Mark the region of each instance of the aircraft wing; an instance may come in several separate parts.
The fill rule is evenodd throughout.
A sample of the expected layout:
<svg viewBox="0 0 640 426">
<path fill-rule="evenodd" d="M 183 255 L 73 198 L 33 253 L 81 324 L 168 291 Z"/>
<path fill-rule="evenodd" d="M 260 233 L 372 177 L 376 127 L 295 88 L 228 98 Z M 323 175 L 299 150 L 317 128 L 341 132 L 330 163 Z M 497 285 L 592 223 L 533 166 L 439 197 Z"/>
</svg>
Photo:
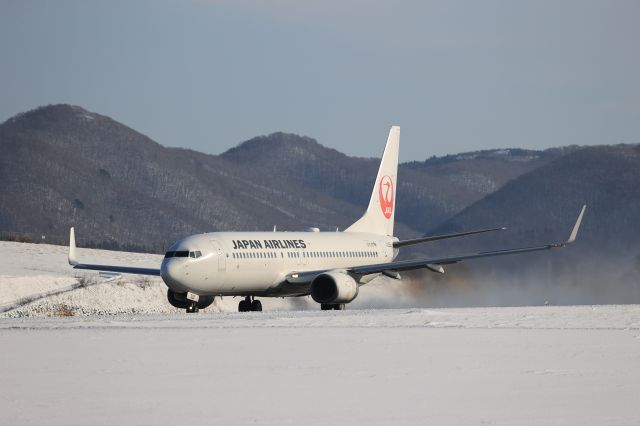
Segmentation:
<svg viewBox="0 0 640 426">
<path fill-rule="evenodd" d="M 79 264 L 71 265 L 75 268 L 73 269 L 91 270 L 109 272 L 123 273 L 141 275 L 145 275 L 160 276 L 160 269 L 147 268 L 133 267 L 121 266 L 107 265 L 85 264 L 77 263 Z"/>
<path fill-rule="evenodd" d="M 440 240 L 465 236 L 472 235 L 489 232 L 506 230 L 506 227 L 497 227 L 499 228 L 494 228 L 462 232 L 442 235 L 431 236 L 423 237 L 413 239 L 398 241 L 393 242 L 393 248 L 398 248 L 406 246 L 411 245 Z"/>
<path fill-rule="evenodd" d="M 444 272 L 439 265 L 451 264 L 466 260 L 488 257 L 514 254 L 538 251 L 564 247 L 574 242 L 578 232 L 586 208 L 586 204 L 582 208 L 575 224 L 568 239 L 561 243 L 556 243 L 539 246 L 527 247 L 483 252 L 477 253 L 426 259 L 410 260 L 346 268 L 348 272 L 359 275 L 364 275 L 376 273 L 384 273 L 392 276 L 393 272 L 424 268 L 437 272 Z"/>
<path fill-rule="evenodd" d="M 91 270 L 100 271 L 144 275 L 160 276 L 160 269 L 123 266 L 107 265 L 85 264 L 78 262 L 76 254 L 75 232 L 73 226 L 70 230 L 70 241 L 68 259 L 69 264 L 75 269 Z"/>
</svg>

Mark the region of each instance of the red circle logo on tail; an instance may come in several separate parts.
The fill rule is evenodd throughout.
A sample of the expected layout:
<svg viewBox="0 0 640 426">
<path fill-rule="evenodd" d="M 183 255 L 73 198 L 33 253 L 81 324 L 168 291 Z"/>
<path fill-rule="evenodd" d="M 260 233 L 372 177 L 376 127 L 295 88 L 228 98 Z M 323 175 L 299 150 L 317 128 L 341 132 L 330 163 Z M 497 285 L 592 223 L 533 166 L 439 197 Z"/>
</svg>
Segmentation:
<svg viewBox="0 0 640 426">
<path fill-rule="evenodd" d="M 379 200 L 382 211 L 385 218 L 390 219 L 392 215 L 393 211 L 394 189 L 392 180 L 390 176 L 386 175 L 380 180 L 379 187 Z"/>
</svg>

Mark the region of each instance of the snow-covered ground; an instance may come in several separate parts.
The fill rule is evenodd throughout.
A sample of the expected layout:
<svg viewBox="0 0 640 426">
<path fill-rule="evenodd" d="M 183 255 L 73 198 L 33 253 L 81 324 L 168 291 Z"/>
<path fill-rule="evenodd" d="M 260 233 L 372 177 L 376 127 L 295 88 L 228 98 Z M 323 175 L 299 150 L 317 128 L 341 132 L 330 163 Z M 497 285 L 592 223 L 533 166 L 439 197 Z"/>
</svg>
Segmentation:
<svg viewBox="0 0 640 426">
<path fill-rule="evenodd" d="M 189 316 L 166 305 L 163 284 L 130 279 L 73 289 L 79 283 L 66 264 L 66 248 L 0 242 L 0 304 L 6 308 L 0 323 L 0 424 L 98 424 L 380 424 L 495 424 L 499 425 L 640 424 L 640 305 L 445 309 L 367 309 L 340 311 L 292 310 L 296 306 L 276 300 L 267 312 L 236 314 L 236 301 L 226 298 L 214 309 Z M 81 259 L 153 266 L 160 257 L 82 250 Z M 404 297 L 383 284 L 361 292 L 361 308 L 383 296 Z M 75 316 L 58 317 L 60 305 L 66 306 Z M 90 315 L 93 311 L 111 315 Z"/>
</svg>

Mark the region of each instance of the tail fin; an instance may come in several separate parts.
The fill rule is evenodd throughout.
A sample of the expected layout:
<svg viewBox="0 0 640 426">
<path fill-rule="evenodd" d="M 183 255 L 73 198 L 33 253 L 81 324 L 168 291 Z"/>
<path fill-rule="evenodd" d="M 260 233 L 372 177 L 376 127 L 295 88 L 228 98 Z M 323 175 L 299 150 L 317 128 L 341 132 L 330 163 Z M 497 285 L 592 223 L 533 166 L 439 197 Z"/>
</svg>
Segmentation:
<svg viewBox="0 0 640 426">
<path fill-rule="evenodd" d="M 364 215 L 357 221 L 345 230 L 345 232 L 364 232 L 392 236 L 394 224 L 396 189 L 398 157 L 399 149 L 400 129 L 399 125 L 391 127 L 368 207 Z"/>
</svg>

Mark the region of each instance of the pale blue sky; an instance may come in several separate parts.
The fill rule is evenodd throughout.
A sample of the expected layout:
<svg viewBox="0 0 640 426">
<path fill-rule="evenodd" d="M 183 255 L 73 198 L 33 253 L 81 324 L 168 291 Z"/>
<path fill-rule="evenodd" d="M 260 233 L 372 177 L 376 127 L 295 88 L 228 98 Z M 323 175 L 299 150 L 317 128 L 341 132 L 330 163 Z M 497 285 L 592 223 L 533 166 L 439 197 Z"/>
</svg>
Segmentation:
<svg viewBox="0 0 640 426">
<path fill-rule="evenodd" d="M 266 1 L 200 0 L 168 1 L 54 1 L 0 0 L 0 121 L 43 104 L 70 103 L 113 117 L 167 146 L 181 146 L 217 154 L 253 136 L 281 131 L 307 135 L 351 155 L 379 156 L 390 124 L 402 125 L 402 161 L 484 148 L 517 147 L 542 148 L 564 144 L 640 143 L 640 1 L 568 1 L 339 1 L 305 2 L 297 0 Z"/>
</svg>

